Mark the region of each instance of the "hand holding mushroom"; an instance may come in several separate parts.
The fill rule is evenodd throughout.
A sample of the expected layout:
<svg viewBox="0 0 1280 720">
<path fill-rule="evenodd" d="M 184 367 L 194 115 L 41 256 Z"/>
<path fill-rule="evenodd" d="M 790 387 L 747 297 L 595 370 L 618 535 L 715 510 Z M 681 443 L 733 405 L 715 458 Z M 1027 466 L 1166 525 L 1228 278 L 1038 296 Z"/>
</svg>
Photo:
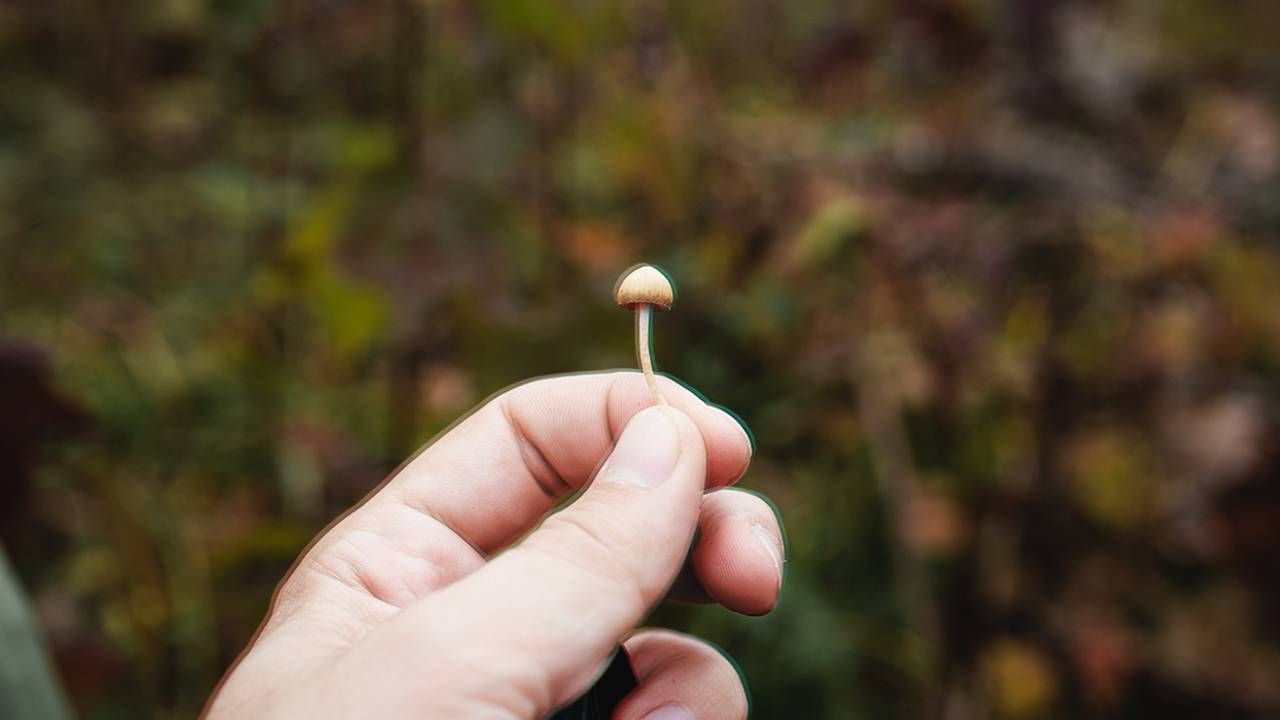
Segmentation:
<svg viewBox="0 0 1280 720">
<path fill-rule="evenodd" d="M 640 682 L 615 711 L 616 718 L 744 718 L 747 709 L 743 681 L 719 652 L 696 638 L 662 630 L 634 630 L 652 606 L 667 595 L 719 603 L 731 610 L 757 615 L 771 610 L 781 588 L 783 561 L 781 526 L 767 503 L 753 494 L 726 489 L 744 473 L 752 455 L 748 437 L 733 417 L 673 382 L 653 378 L 648 348 L 650 311 L 670 301 L 648 272 L 619 287 L 637 310 L 637 333 L 646 383 L 633 373 L 558 376 L 518 385 L 488 401 L 417 455 L 362 503 L 315 540 L 281 584 L 258 634 L 209 701 L 208 717 L 541 717 L 585 691 L 621 640 Z M 579 498 L 555 513 L 561 498 L 585 486 Z"/>
</svg>

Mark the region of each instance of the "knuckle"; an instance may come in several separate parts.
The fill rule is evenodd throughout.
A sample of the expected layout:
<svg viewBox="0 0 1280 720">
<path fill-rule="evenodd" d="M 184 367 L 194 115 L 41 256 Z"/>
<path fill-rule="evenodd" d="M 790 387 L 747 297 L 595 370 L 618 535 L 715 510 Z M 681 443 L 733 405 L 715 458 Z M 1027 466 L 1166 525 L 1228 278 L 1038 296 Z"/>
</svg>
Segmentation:
<svg viewBox="0 0 1280 720">
<path fill-rule="evenodd" d="M 571 568 L 574 573 L 602 586 L 602 591 L 618 598 L 622 601 L 644 606 L 650 593 L 633 563 L 625 559 L 635 555 L 636 540 L 615 527 L 605 528 L 609 523 L 575 513 L 562 513 L 551 517 L 544 525 L 542 537 L 546 542 L 531 543 L 531 549 L 550 557 L 555 561 Z"/>
<path fill-rule="evenodd" d="M 716 655 L 716 674 L 723 678 L 723 685 L 727 688 L 731 688 L 730 692 L 731 696 L 728 707 L 732 708 L 731 717 L 743 719 L 747 718 L 749 710 L 748 691 L 745 678 L 738 672 L 734 664 L 723 655 L 713 650 L 712 652 Z"/>
<path fill-rule="evenodd" d="M 749 695 L 745 679 L 739 672 L 731 659 L 716 647 L 704 641 L 690 638 L 692 647 L 686 649 L 693 658 L 690 663 L 701 668 L 698 674 L 705 678 L 707 687 L 717 689 L 721 699 L 719 706 L 723 711 L 723 718 L 747 718 L 749 710 Z"/>
</svg>

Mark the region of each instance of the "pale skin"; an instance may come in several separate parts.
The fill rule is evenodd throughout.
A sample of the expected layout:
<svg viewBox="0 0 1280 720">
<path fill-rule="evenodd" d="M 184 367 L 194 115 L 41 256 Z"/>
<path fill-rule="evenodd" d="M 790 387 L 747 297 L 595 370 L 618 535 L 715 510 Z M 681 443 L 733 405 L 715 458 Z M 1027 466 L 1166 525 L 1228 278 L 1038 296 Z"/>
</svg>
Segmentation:
<svg viewBox="0 0 1280 720">
<path fill-rule="evenodd" d="M 407 718 L 541 718 L 588 689 L 619 643 L 625 645 L 640 683 L 614 714 L 618 719 L 739 719 L 747 714 L 746 690 L 731 663 L 707 643 L 666 630 L 635 630 L 651 608 L 668 596 L 716 602 L 733 611 L 759 616 L 774 608 L 782 582 L 783 545 L 780 524 L 764 499 L 729 487 L 746 471 L 752 454 L 746 434 L 728 414 L 671 381 L 659 378 L 668 407 L 655 407 L 640 373 L 620 372 L 546 378 L 517 386 L 485 403 L 411 460 L 362 503 L 316 539 L 281 583 L 259 633 L 209 701 L 206 717 Z M 547 516 L 558 502 L 585 485 L 586 489 L 564 509 Z"/>
</svg>

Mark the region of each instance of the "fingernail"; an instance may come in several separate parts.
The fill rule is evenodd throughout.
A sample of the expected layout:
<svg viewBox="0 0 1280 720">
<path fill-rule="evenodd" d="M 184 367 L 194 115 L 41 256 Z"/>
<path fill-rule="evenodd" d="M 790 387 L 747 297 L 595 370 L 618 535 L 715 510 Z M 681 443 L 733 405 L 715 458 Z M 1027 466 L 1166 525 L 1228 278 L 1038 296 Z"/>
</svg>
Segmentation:
<svg viewBox="0 0 1280 720">
<path fill-rule="evenodd" d="M 750 529 L 752 533 L 760 542 L 773 561 L 777 574 L 779 586 L 781 585 L 783 573 L 783 554 L 778 540 L 773 533 L 763 526 L 758 524 L 752 524 Z"/>
<path fill-rule="evenodd" d="M 664 482 L 672 473 L 680 453 L 680 443 L 679 434 L 675 424 L 660 407 L 652 407 L 641 411 L 632 417 L 620 437 L 601 474 L 601 480 L 652 488 Z"/>
<path fill-rule="evenodd" d="M 725 407 L 713 404 L 714 407 L 729 417 L 734 423 L 740 431 L 747 443 L 749 448 L 749 455 L 754 455 L 756 448 L 756 442 L 752 431 L 743 419 L 731 410 Z"/>
<path fill-rule="evenodd" d="M 695 720 L 694 715 L 684 706 L 672 703 L 661 706 L 644 715 L 642 720 Z"/>
</svg>

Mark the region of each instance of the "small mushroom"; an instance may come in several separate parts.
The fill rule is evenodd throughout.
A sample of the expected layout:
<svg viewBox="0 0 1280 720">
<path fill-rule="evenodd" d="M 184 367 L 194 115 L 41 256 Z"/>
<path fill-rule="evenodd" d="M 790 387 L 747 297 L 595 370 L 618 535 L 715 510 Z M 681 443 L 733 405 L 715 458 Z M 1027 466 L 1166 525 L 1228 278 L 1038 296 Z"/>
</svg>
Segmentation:
<svg viewBox="0 0 1280 720">
<path fill-rule="evenodd" d="M 658 386 L 653 369 L 651 341 L 652 312 L 655 307 L 661 310 L 669 310 L 674 302 L 675 291 L 672 283 L 662 271 L 651 265 L 641 264 L 630 269 L 621 275 L 615 288 L 615 300 L 620 307 L 635 310 L 636 344 L 638 361 L 656 405 L 668 405 Z"/>
</svg>

